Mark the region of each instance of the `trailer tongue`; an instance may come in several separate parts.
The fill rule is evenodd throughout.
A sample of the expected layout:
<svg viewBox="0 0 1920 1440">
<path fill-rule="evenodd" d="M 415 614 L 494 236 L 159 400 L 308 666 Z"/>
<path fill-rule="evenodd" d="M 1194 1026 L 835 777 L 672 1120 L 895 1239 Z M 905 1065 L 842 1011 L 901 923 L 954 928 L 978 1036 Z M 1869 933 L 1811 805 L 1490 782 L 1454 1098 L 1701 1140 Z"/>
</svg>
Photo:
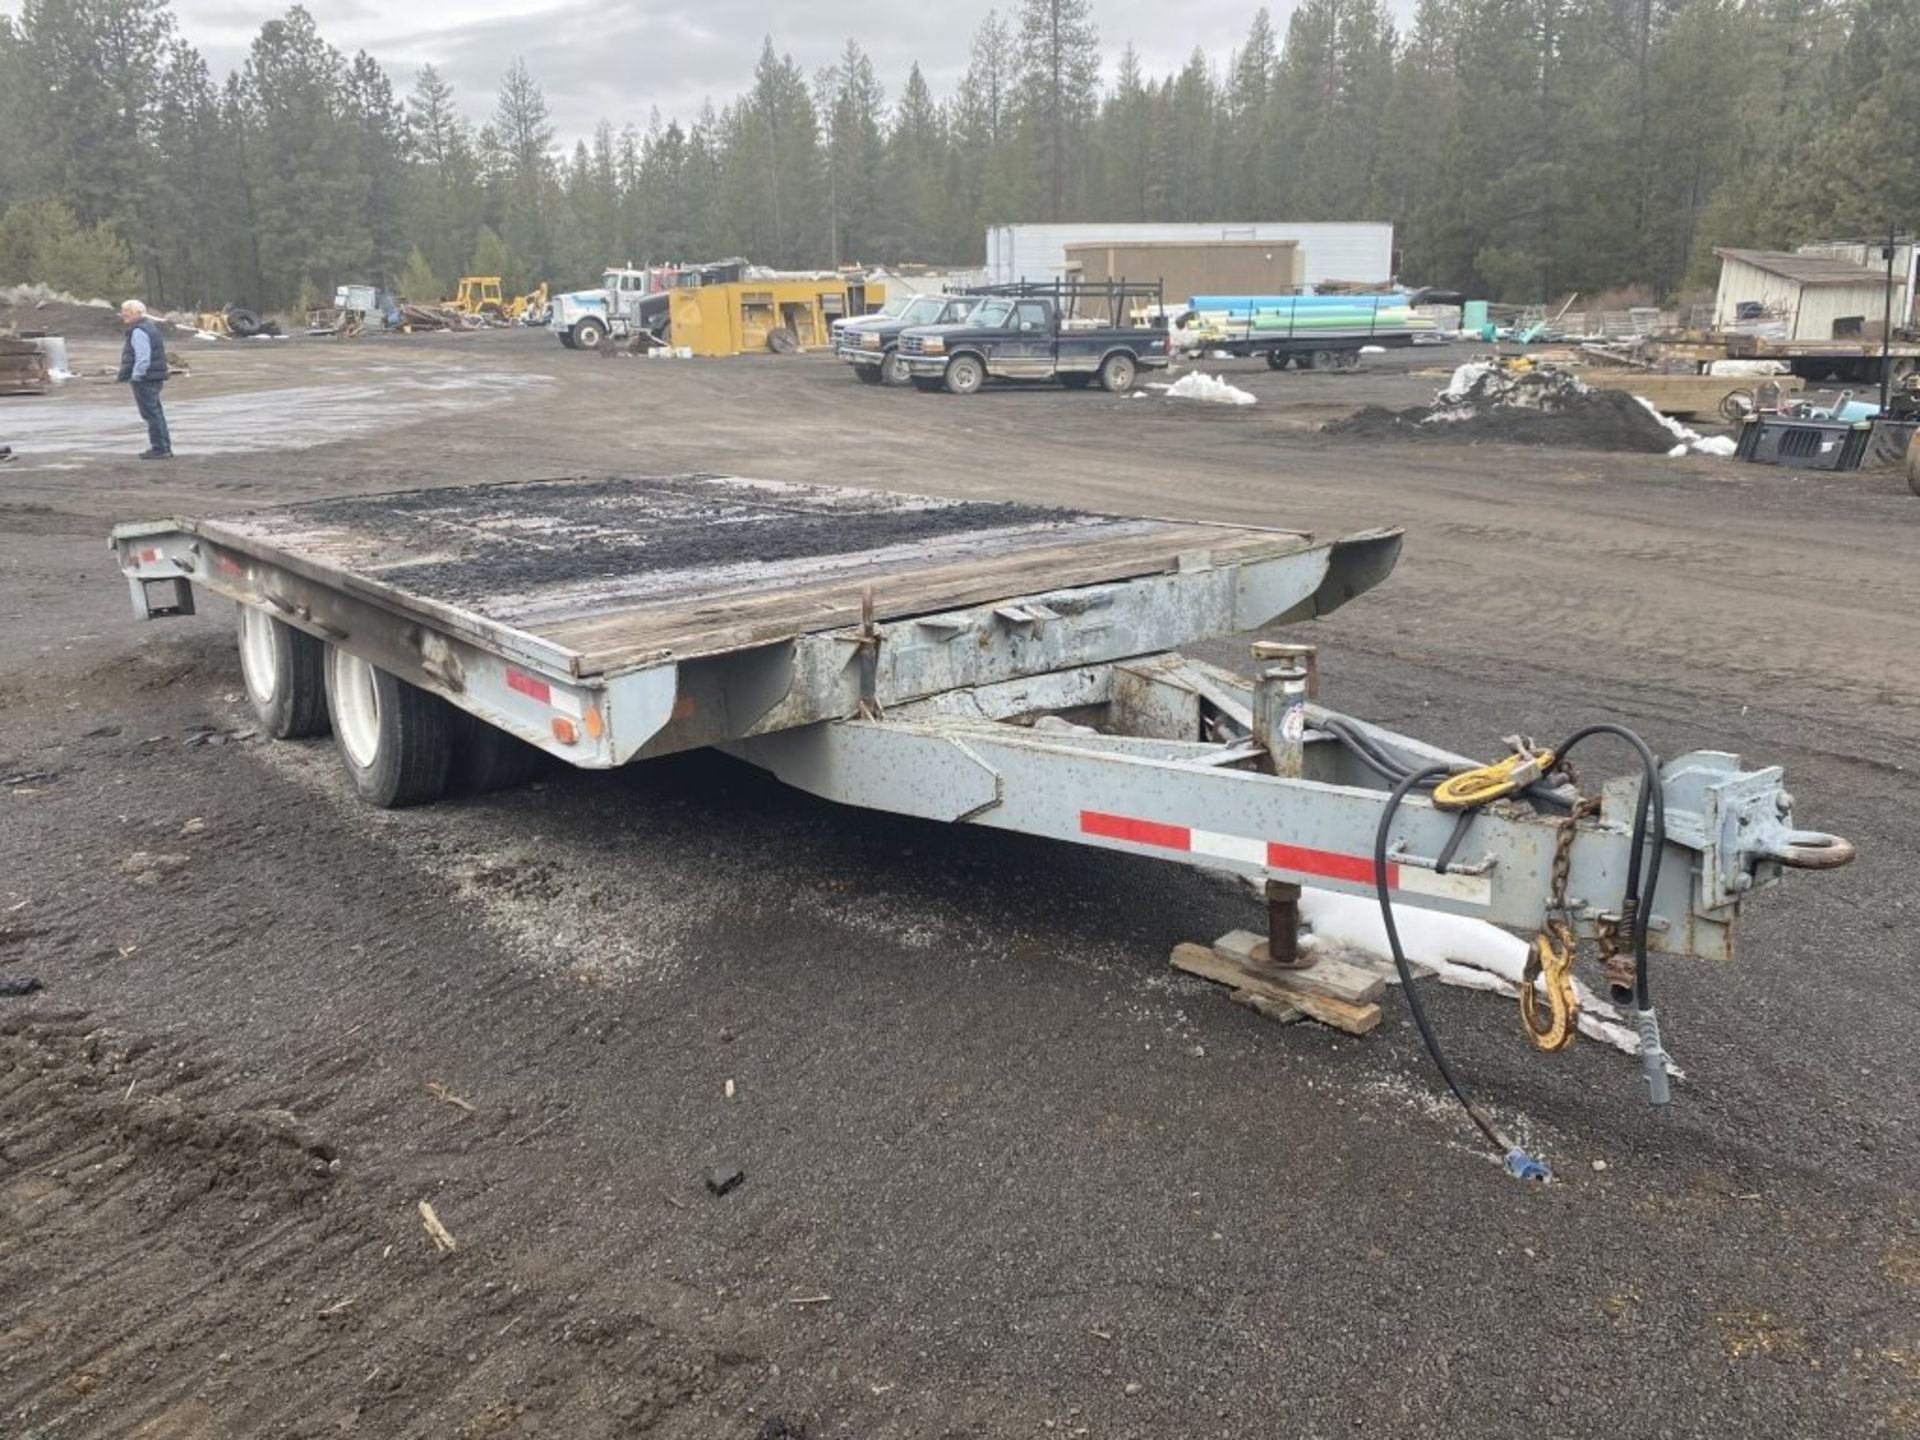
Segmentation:
<svg viewBox="0 0 1920 1440">
<path fill-rule="evenodd" d="M 1659 764 L 1655 789 L 1631 777 L 1582 799 L 1560 757 L 1514 737 L 1515 756 L 1491 768 L 1316 704 L 1312 647 L 1258 644 L 1252 681 L 1178 655 L 1182 644 L 1327 614 L 1389 575 L 1401 541 L 1393 530 L 1323 542 L 1299 533 L 699 476 L 642 481 L 566 480 L 432 490 L 116 528 L 112 538 L 141 616 L 192 613 L 195 586 L 240 603 L 243 671 L 263 724 L 280 737 L 318 731 L 323 698 L 348 775 L 378 804 L 433 800 L 464 763 L 518 741 L 590 770 L 715 745 L 790 784 L 845 805 L 1018 832 L 1278 882 L 1383 896 L 1543 935 L 1542 990 L 1560 1020 L 1575 939 L 1597 940 L 1621 983 L 1636 978 L 1619 957 L 1636 948 L 1650 1096 L 1664 1099 L 1665 1077 L 1645 987 L 1645 952 L 1730 959 L 1741 905 L 1792 868 L 1828 868 L 1852 858 L 1846 841 L 1797 829 L 1781 770 L 1702 750 Z"/>
</svg>

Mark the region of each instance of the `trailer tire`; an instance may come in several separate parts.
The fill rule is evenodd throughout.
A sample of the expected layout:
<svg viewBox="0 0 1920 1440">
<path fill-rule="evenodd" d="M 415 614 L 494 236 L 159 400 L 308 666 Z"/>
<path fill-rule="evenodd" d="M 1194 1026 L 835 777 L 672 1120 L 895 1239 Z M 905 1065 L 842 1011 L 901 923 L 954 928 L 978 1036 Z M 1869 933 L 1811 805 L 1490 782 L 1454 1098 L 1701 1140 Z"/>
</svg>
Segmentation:
<svg viewBox="0 0 1920 1440">
<path fill-rule="evenodd" d="M 326 669 L 327 706 L 337 753 L 358 795 L 379 808 L 400 808 L 438 800 L 447 790 L 453 753 L 454 711 L 440 698 L 334 646 L 328 646 Z"/>
<path fill-rule="evenodd" d="M 1306 357 L 1301 357 L 1305 367 L 1317 370 L 1332 370 L 1336 364 L 1335 352 L 1324 350 L 1316 350 Z"/>
<path fill-rule="evenodd" d="M 263 732 L 275 739 L 303 739 L 326 733 L 329 727 L 324 678 L 325 648 L 322 642 L 252 605 L 239 606 L 236 629 L 245 691 Z"/>
<path fill-rule="evenodd" d="M 607 327 L 595 318 L 586 318 L 576 322 L 572 329 L 572 336 L 576 349 L 595 350 L 608 333 Z"/>
<path fill-rule="evenodd" d="M 985 379 L 985 369 L 980 360 L 970 355 L 961 355 L 949 361 L 944 372 L 943 385 L 948 392 L 957 395 L 972 395 L 981 389 Z"/>
<path fill-rule="evenodd" d="M 1286 354 L 1277 350 L 1269 350 L 1265 352 L 1266 362 L 1270 369 L 1277 371 L 1283 370 L 1287 367 L 1290 357 Z"/>
<path fill-rule="evenodd" d="M 850 366 L 856 379 L 865 384 L 876 385 L 883 383 L 882 367 L 854 364 Z"/>
<path fill-rule="evenodd" d="M 468 712 L 454 710 L 452 755 L 447 790 L 453 794 L 478 795 L 515 787 L 534 779 L 547 759 L 543 751 Z"/>
<path fill-rule="evenodd" d="M 1355 370 L 1360 367 L 1362 356 L 1358 350 L 1336 352 L 1336 368 L 1340 370 Z"/>
<path fill-rule="evenodd" d="M 1123 353 L 1114 353 L 1104 360 L 1099 371 L 1099 378 L 1102 388 L 1111 393 L 1123 394 L 1132 390 L 1137 378 L 1138 366 L 1133 356 Z"/>
<path fill-rule="evenodd" d="M 885 350 L 877 375 L 882 383 L 890 387 L 904 386 L 910 377 L 907 360 L 896 347 Z"/>
</svg>

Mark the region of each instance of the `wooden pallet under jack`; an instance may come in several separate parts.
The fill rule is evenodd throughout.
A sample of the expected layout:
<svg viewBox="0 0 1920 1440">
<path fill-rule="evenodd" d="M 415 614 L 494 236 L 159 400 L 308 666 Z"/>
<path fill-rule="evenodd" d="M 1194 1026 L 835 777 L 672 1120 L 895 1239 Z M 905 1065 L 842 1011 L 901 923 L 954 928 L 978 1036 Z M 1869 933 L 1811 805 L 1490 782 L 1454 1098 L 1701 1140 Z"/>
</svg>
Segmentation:
<svg viewBox="0 0 1920 1440">
<path fill-rule="evenodd" d="M 1328 955 L 1311 958 L 1304 967 L 1274 964 L 1268 938 L 1239 929 L 1217 939 L 1212 946 L 1184 943 L 1174 946 L 1169 961 L 1179 970 L 1232 988 L 1232 999 L 1271 1019 L 1285 1023 L 1308 1017 L 1351 1034 L 1364 1035 L 1379 1025 L 1382 1011 L 1376 1001 L 1385 988 L 1382 974 Z M 1283 954 L 1296 956 L 1299 886 L 1270 880 L 1267 885 L 1271 934 L 1283 937 Z"/>
</svg>

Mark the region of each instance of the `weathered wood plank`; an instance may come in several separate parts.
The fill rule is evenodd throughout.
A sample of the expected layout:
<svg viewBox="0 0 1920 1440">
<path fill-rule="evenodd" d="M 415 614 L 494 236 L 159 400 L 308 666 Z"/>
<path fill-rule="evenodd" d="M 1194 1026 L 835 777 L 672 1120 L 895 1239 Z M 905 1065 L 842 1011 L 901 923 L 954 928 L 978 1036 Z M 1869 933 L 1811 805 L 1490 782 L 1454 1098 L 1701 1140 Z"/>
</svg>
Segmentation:
<svg viewBox="0 0 1920 1440">
<path fill-rule="evenodd" d="M 1357 1004 L 1299 989 L 1245 965 L 1225 959 L 1206 946 L 1184 943 L 1174 946 L 1169 962 L 1182 971 L 1297 1009 L 1309 1017 L 1354 1035 L 1364 1035 L 1378 1026 L 1382 1018 L 1379 1004 Z"/>
<path fill-rule="evenodd" d="M 1223 958 L 1284 980 L 1289 986 L 1357 1004 L 1377 999 L 1384 992 L 1385 982 L 1381 976 L 1332 956 L 1320 955 L 1311 967 L 1299 970 L 1283 970 L 1272 967 L 1265 961 L 1267 938 L 1250 931 L 1236 930 L 1218 938 L 1213 945 L 1215 952 Z"/>
</svg>

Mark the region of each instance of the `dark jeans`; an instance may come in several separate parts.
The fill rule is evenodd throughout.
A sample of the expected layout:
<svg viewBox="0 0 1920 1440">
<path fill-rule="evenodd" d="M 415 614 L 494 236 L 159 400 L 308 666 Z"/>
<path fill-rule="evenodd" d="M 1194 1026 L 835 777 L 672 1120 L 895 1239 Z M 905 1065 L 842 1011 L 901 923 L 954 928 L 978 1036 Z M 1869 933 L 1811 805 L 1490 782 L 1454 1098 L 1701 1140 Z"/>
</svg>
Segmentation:
<svg viewBox="0 0 1920 1440">
<path fill-rule="evenodd" d="M 162 454 L 171 454 L 170 434 L 160 397 L 164 381 L 142 380 L 130 383 L 139 414 L 148 426 L 151 449 Z"/>
</svg>

